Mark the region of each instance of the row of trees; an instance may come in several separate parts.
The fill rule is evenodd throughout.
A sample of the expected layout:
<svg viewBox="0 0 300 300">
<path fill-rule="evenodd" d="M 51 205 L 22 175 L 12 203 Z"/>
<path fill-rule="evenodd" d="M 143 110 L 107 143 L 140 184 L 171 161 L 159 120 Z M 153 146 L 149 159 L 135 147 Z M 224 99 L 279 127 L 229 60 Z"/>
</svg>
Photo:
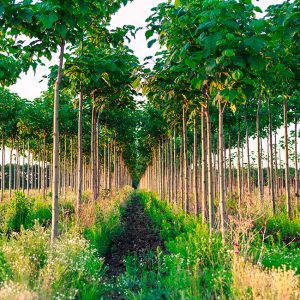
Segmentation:
<svg viewBox="0 0 300 300">
<path fill-rule="evenodd" d="M 292 217 L 293 213 L 290 189 L 291 183 L 291 172 L 288 148 L 288 124 L 294 124 L 294 170 L 295 194 L 299 195 L 298 155 L 297 144 L 299 113 L 299 52 L 297 48 L 299 41 L 299 1 L 286 1 L 282 4 L 269 7 L 265 18 L 257 18 L 256 13 L 262 11 L 249 0 L 235 0 L 223 1 L 215 0 L 201 1 L 181 0 L 174 3 L 163 3 L 156 7 L 148 20 L 148 29 L 146 33 L 149 48 L 158 40 L 163 50 L 156 54 L 156 62 L 153 70 L 146 70 L 146 79 L 141 84 L 144 93 L 149 99 L 151 106 L 158 111 L 157 116 L 162 124 L 152 144 L 153 158 L 141 181 L 141 186 L 158 191 L 162 197 L 172 200 L 182 198 L 182 208 L 191 213 L 191 199 L 195 215 L 202 213 L 203 222 L 209 221 L 211 230 L 216 227 L 214 199 L 218 198 L 220 227 L 224 236 L 227 221 L 226 194 L 232 195 L 234 184 L 237 188 L 237 198 L 240 205 L 246 198 L 244 192 L 252 192 L 254 187 L 258 189 L 258 196 L 262 201 L 265 197 L 264 185 L 268 183 L 274 214 L 277 209 L 278 174 L 282 171 L 278 166 L 278 139 L 274 142 L 274 134 L 282 125 L 284 129 L 284 145 L 285 177 L 283 185 L 285 190 L 287 214 Z M 268 165 L 266 182 L 262 162 L 262 138 L 268 138 Z M 255 168 L 251 167 L 249 137 L 255 138 L 257 152 Z M 236 168 L 232 164 L 232 151 L 235 147 L 237 153 Z M 242 158 L 245 162 L 244 177 L 242 173 Z M 246 183 L 245 188 L 242 182 L 243 178 Z M 147 136 L 154 135 L 149 131 Z"/>
<path fill-rule="evenodd" d="M 51 133 L 51 127 L 53 120 L 53 106 L 52 99 L 53 91 L 49 90 L 40 97 L 31 102 L 20 99 L 17 95 L 10 93 L 7 89 L 2 89 L 0 106 L 2 142 L 2 166 L 5 166 L 5 161 L 9 161 L 6 169 L 2 167 L 1 184 L 2 189 L 1 200 L 4 196 L 4 188 L 8 189 L 10 198 L 13 190 L 26 190 L 29 195 L 30 189 L 35 189 L 42 193 L 45 199 L 47 189 L 51 188 L 52 170 L 51 166 L 52 162 L 51 152 L 52 148 Z M 97 152 L 98 170 L 102 172 L 98 177 L 97 192 L 101 188 L 110 190 L 124 184 L 123 179 L 129 185 L 129 177 L 123 175 L 128 172 L 121 154 L 121 147 L 116 140 L 118 128 L 113 128 L 114 123 L 110 124 L 105 123 L 105 119 L 109 117 L 105 111 L 106 116 L 101 120 L 98 116 L 97 125 Z M 78 112 L 77 105 L 72 95 L 63 93 L 61 98 L 60 113 L 61 117 L 60 124 L 61 129 L 59 187 L 60 194 L 66 196 L 67 189 L 77 190 L 77 157 L 78 153 L 77 144 L 76 119 Z M 84 132 L 83 137 L 84 141 L 83 154 L 83 190 L 89 190 L 91 186 L 90 162 L 91 144 L 90 132 L 91 124 L 91 117 L 90 110 L 91 102 L 88 98 L 84 108 L 85 112 L 83 122 Z M 5 152 L 9 152 L 9 158 L 5 157 Z M 10 151 L 4 151 L 7 146 Z"/>
<path fill-rule="evenodd" d="M 2 134 L 3 138 L 2 149 L 7 145 L 17 153 L 27 157 L 27 166 L 17 173 L 16 182 L 24 182 L 21 188 L 25 189 L 25 176 L 27 180 L 27 188 L 43 186 L 44 192 L 50 180 L 52 184 L 52 241 L 58 236 L 58 202 L 59 190 L 65 192 L 68 186 L 72 187 L 77 193 L 76 218 L 79 223 L 83 187 L 92 190 L 92 200 L 97 200 L 100 188 L 108 189 L 131 183 L 130 167 L 128 162 L 131 157 L 130 144 L 133 140 L 132 126 L 124 127 L 129 121 L 136 104 L 133 98 L 136 94 L 132 85 L 139 73 L 139 62 L 130 49 L 124 45 L 124 40 L 135 34 L 135 28 L 128 26 L 108 31 L 110 18 L 122 5 L 126 5 L 127 0 L 114 0 L 102 2 L 88 0 L 76 1 L 53 0 L 41 1 L 16 1 L 5 0 L 0 3 L 1 46 L 0 81 L 2 88 L 15 82 L 21 72 L 38 65 L 44 57 L 50 60 L 53 53 L 59 52 L 58 64 L 52 67 L 49 77 L 49 90 L 39 98 L 32 102 L 25 102 L 3 88 L 12 105 L 7 110 L 3 101 L 2 114 L 12 114 L 12 124 L 8 124 L 3 120 Z M 15 165 L 15 170 L 20 170 L 19 159 Z M 3 184 L 5 175 L 2 171 Z M 16 190 L 21 185 L 16 184 Z"/>
</svg>

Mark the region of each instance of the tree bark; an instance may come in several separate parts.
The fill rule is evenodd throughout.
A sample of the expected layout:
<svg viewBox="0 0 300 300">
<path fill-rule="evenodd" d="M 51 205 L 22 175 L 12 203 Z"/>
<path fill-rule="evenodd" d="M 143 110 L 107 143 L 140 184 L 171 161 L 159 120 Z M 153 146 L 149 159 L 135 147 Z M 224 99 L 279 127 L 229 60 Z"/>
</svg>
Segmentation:
<svg viewBox="0 0 300 300">
<path fill-rule="evenodd" d="M 187 144 L 187 138 L 186 119 L 186 109 L 184 104 L 183 107 L 183 146 L 184 166 L 184 209 L 187 215 L 188 212 L 189 214 L 189 190 L 188 179 L 189 181 L 188 172 L 188 163 Z"/>
<path fill-rule="evenodd" d="M 248 122 L 247 107 L 245 104 L 245 109 L 244 118 L 246 133 L 246 144 L 247 162 L 247 185 L 248 193 L 251 193 L 251 182 L 250 159 L 250 155 L 249 138 Z"/>
<path fill-rule="evenodd" d="M 260 131 L 260 118 L 261 100 L 261 93 L 259 96 L 257 113 L 256 118 L 256 122 L 257 140 L 257 153 L 258 175 L 258 182 L 259 196 L 262 201 L 263 198 L 263 188 L 262 175 L 261 156 L 261 150 Z"/>
<path fill-rule="evenodd" d="M 194 186 L 194 216 L 197 217 L 199 212 L 199 208 L 198 183 L 198 164 L 197 166 L 198 160 L 198 153 L 197 149 L 198 147 L 197 142 L 198 144 L 197 137 L 197 116 L 195 112 L 194 119 L 194 131 L 193 156 L 193 162 L 194 166 L 193 170 Z"/>
<path fill-rule="evenodd" d="M 210 229 L 210 234 L 212 234 L 212 232 L 215 226 L 215 217 L 214 208 L 213 187 L 213 179 L 212 158 L 212 151 L 211 142 L 212 144 L 211 137 L 211 124 L 210 115 L 209 102 L 209 98 L 207 98 L 206 107 L 206 112 L 207 128 L 206 126 L 207 132 L 207 163 L 208 183 L 208 210 Z"/>
<path fill-rule="evenodd" d="M 295 173 L 295 195 L 297 198 L 300 197 L 299 193 L 299 184 L 298 167 L 298 152 L 297 148 L 298 144 L 298 127 L 297 120 L 295 120 L 295 129 L 294 146 L 294 155 Z"/>
<path fill-rule="evenodd" d="M 219 113 L 219 130 L 218 134 L 219 156 L 218 163 L 219 161 L 219 173 L 218 171 L 219 179 L 219 194 L 220 216 L 220 220 L 221 222 L 220 227 L 223 241 L 225 241 L 225 236 L 226 216 L 225 195 L 225 183 L 224 162 L 224 153 L 223 149 L 224 144 L 223 123 L 223 108 L 221 103 L 221 99 L 219 99 L 219 105 L 218 109 Z"/>
<path fill-rule="evenodd" d="M 208 191 L 207 182 L 207 149 L 206 134 L 205 113 L 205 109 L 206 108 L 202 107 L 201 122 L 201 140 L 202 138 L 201 144 L 202 152 L 201 150 L 202 168 L 202 186 L 201 190 L 202 196 L 202 203 L 201 207 L 202 211 L 202 224 L 206 223 L 207 217 L 207 189 Z"/>
<path fill-rule="evenodd" d="M 4 198 L 5 182 L 5 140 L 3 132 L 2 134 L 2 144 L 1 148 L 2 152 L 2 157 L 1 174 L 1 202 L 3 202 Z"/>
<path fill-rule="evenodd" d="M 82 140 L 82 115 L 83 99 L 83 95 L 82 86 L 80 85 L 79 99 L 78 110 L 78 151 L 77 160 L 78 158 L 77 165 L 77 170 L 78 174 L 77 179 L 78 180 L 77 187 L 76 208 L 76 223 L 79 224 L 81 210 L 82 194 L 83 166 L 83 161 Z"/>
<path fill-rule="evenodd" d="M 30 141 L 28 138 L 28 146 L 27 153 L 28 151 L 27 162 L 27 195 L 29 195 L 30 183 Z"/>
<path fill-rule="evenodd" d="M 54 102 L 54 107 L 53 130 L 53 167 L 52 190 L 52 220 L 51 239 L 52 244 L 58 235 L 58 187 L 59 181 L 58 183 L 59 175 L 59 97 L 60 85 L 62 77 L 62 72 L 64 52 L 64 41 L 65 40 L 61 39 L 60 44 L 60 53 L 57 78 L 55 83 Z"/>
<path fill-rule="evenodd" d="M 286 96 L 284 96 L 283 99 L 284 120 L 284 137 L 285 157 L 285 181 L 286 201 L 286 205 L 287 213 L 290 218 L 292 218 L 292 210 L 290 193 L 289 176 L 289 160 L 288 141 L 288 128 L 287 121 L 288 123 L 287 116 L 287 105 Z"/>
<path fill-rule="evenodd" d="M 12 190 L 12 159 L 14 144 L 14 140 L 15 139 L 11 138 L 11 145 L 10 152 L 9 169 L 9 199 L 11 198 Z M 15 165 L 14 168 L 16 167 Z"/>
<path fill-rule="evenodd" d="M 240 121 L 238 121 L 238 137 L 237 154 L 237 176 L 238 194 L 239 208 L 241 208 L 242 200 L 242 196 L 241 177 L 240 154 L 240 139 L 241 141 L 240 134 Z"/>
<path fill-rule="evenodd" d="M 274 169 L 273 150 L 273 143 L 272 134 L 273 136 L 272 127 L 273 126 L 272 115 L 271 107 L 270 96 L 268 100 L 269 118 L 269 152 L 268 150 L 270 163 L 269 165 L 270 171 L 269 183 L 270 185 L 270 193 L 272 204 L 273 212 L 275 215 L 276 209 L 275 197 L 274 180 Z"/>
</svg>

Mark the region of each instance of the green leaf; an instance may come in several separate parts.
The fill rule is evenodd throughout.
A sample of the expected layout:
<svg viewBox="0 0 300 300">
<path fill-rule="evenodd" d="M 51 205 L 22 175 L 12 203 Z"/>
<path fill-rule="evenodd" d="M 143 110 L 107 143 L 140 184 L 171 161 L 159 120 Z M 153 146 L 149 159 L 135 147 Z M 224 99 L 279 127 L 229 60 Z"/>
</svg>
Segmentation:
<svg viewBox="0 0 300 300">
<path fill-rule="evenodd" d="M 194 77 L 191 81 L 191 84 L 194 89 L 200 90 L 202 87 L 203 81 L 202 79 L 198 77 Z"/>
<path fill-rule="evenodd" d="M 132 86 L 135 90 L 136 89 L 139 88 L 140 84 L 140 78 L 137 78 L 137 79 L 133 81 Z"/>
<path fill-rule="evenodd" d="M 182 53 L 186 52 L 186 50 L 190 47 L 190 43 L 188 41 L 183 47 L 181 50 L 180 54 L 184 54 Z"/>
<path fill-rule="evenodd" d="M 235 53 L 233 49 L 228 49 L 222 52 L 224 53 L 221 53 L 225 56 L 230 57 L 235 56 Z"/>
<path fill-rule="evenodd" d="M 265 63 L 264 59 L 260 56 L 252 56 L 248 57 L 248 62 L 250 63 L 251 69 L 252 69 L 259 72 L 264 70 L 265 68 Z"/>
<path fill-rule="evenodd" d="M 226 39 L 230 41 L 234 39 L 234 35 L 231 33 L 227 33 L 226 35 Z"/>
<path fill-rule="evenodd" d="M 41 16 L 40 20 L 43 24 L 43 26 L 47 29 L 51 28 L 54 22 L 56 22 L 58 20 L 58 16 L 54 13 L 49 13 L 51 14 L 42 15 L 42 18 Z"/>
<path fill-rule="evenodd" d="M 150 30 L 149 31 L 148 29 L 145 33 L 146 40 L 147 39 L 149 39 L 152 35 L 153 37 L 154 31 Z"/>
<path fill-rule="evenodd" d="M 150 48 L 151 48 L 156 41 L 156 39 L 153 39 L 149 41 L 147 45 L 149 49 Z"/>
<path fill-rule="evenodd" d="M 209 59 L 207 64 L 205 68 L 206 72 L 211 73 L 212 70 L 213 72 L 213 69 L 217 67 L 217 65 L 215 59 Z"/>
<path fill-rule="evenodd" d="M 232 78 L 237 81 L 242 79 L 243 77 L 243 72 L 239 70 L 235 70 L 237 71 L 234 71 L 231 75 Z"/>
<path fill-rule="evenodd" d="M 255 52 L 260 52 L 262 48 L 266 45 L 266 42 L 264 38 L 257 36 L 253 37 L 251 37 L 244 40 L 244 44 L 248 47 L 252 48 Z"/>
<path fill-rule="evenodd" d="M 68 31 L 67 27 L 62 24 L 58 24 L 56 27 L 57 30 L 61 37 L 65 39 L 66 37 L 67 31 Z"/>
<path fill-rule="evenodd" d="M 233 64 L 242 68 L 245 67 L 245 62 L 243 58 L 244 57 L 238 56 L 236 56 L 232 58 L 232 60 Z"/>
<path fill-rule="evenodd" d="M 175 8 L 179 8 L 177 7 L 181 6 L 181 1 L 179 0 L 175 0 L 174 4 Z"/>
</svg>

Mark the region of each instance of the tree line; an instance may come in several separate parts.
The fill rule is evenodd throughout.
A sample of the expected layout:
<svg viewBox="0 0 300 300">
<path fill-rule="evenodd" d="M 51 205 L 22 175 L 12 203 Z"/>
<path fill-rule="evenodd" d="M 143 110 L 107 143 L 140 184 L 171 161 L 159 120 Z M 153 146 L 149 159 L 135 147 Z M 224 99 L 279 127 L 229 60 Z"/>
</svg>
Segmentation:
<svg viewBox="0 0 300 300">
<path fill-rule="evenodd" d="M 161 125 L 152 144 L 152 161 L 147 168 L 142 178 L 140 186 L 158 192 L 160 197 L 178 205 L 188 213 L 201 214 L 204 223 L 208 222 L 212 230 L 218 226 L 224 236 L 228 216 L 227 197 L 235 199 L 241 207 L 256 190 L 260 201 L 270 199 L 274 213 L 281 209 L 279 199 L 284 193 L 285 199 L 285 212 L 292 218 L 299 194 L 298 146 L 299 98 L 299 17 L 300 1 L 285 1 L 281 4 L 269 6 L 264 17 L 258 17 L 256 13 L 262 13 L 261 9 L 248 0 L 210 1 L 192 1 L 180 0 L 173 3 L 162 3 L 153 9 L 153 14 L 149 17 L 146 35 L 149 47 L 158 42 L 162 50 L 156 54 L 154 67 L 145 70 L 145 79 L 139 84 L 153 108 L 158 112 L 151 120 L 159 119 Z M 256 140 L 256 154 L 253 161 L 251 156 L 250 137 Z M 263 166 L 263 138 L 267 139 L 266 155 L 267 167 Z M 281 145 L 277 132 L 282 126 L 284 130 L 284 137 Z M 236 159 L 233 160 L 233 149 L 236 149 Z M 292 132 L 287 131 L 289 126 L 293 128 Z M 290 146 L 295 148 L 289 153 Z M 149 130 L 148 136 L 153 135 Z M 284 152 L 280 151 L 282 145 Z"/>
</svg>

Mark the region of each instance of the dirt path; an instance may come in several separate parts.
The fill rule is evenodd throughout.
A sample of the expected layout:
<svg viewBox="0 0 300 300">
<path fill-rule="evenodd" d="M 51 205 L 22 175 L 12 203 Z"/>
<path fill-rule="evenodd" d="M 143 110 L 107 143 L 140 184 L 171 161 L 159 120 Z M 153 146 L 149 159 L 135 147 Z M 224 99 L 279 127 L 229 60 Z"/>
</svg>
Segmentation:
<svg viewBox="0 0 300 300">
<path fill-rule="evenodd" d="M 108 275 L 113 276 L 117 276 L 125 271 L 125 267 L 122 259 L 127 255 L 136 253 L 139 258 L 142 258 L 145 253 L 149 251 L 154 250 L 159 246 L 164 249 L 163 243 L 158 233 L 154 230 L 149 217 L 145 213 L 142 205 L 138 197 L 134 197 L 128 204 L 122 218 L 123 232 L 112 244 L 106 258 L 106 263 L 109 268 Z"/>
</svg>

